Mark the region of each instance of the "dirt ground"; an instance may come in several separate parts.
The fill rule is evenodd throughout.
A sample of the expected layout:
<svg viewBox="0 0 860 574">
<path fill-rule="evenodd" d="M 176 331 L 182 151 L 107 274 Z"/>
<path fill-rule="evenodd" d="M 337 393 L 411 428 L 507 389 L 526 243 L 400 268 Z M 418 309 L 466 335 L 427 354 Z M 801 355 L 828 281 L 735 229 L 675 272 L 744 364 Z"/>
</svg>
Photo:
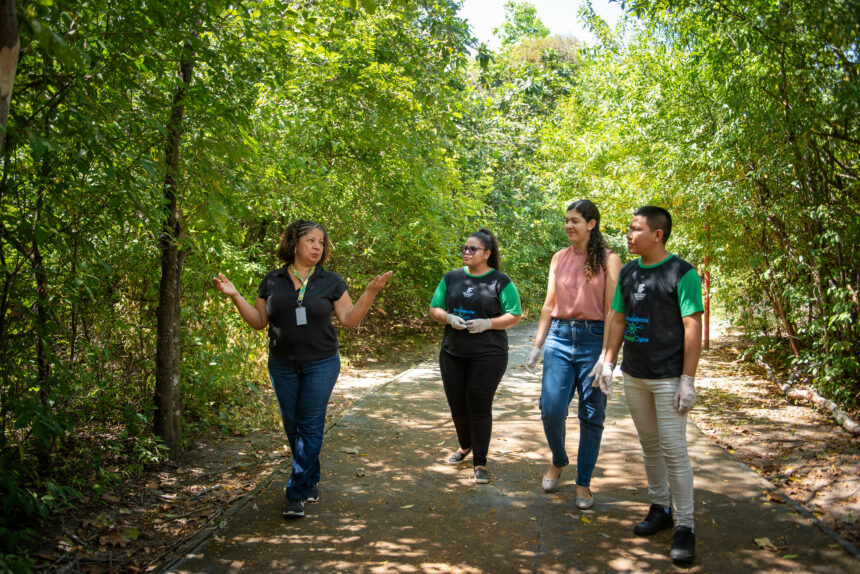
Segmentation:
<svg viewBox="0 0 860 574">
<path fill-rule="evenodd" d="M 262 426 L 238 437 L 214 432 L 198 437 L 178 464 L 163 464 L 124 482 L 122 488 L 93 502 L 78 505 L 75 510 L 52 518 L 45 530 L 46 536 L 33 555 L 39 572 L 143 572 L 156 570 L 165 559 L 184 546 L 202 527 L 223 521 L 225 514 L 276 472 L 289 473 L 289 453 L 271 390 L 265 388 L 272 413 Z M 844 431 L 815 409 L 784 400 L 777 386 L 763 379 L 755 369 L 738 361 L 739 342 L 724 336 L 712 342 L 710 351 L 704 352 L 697 381 L 699 403 L 690 417 L 707 436 L 766 478 L 855 545 L 860 545 L 860 440 Z M 395 364 L 364 363 L 346 365 L 330 403 L 327 421 L 336 421 L 360 399 L 418 361 L 418 357 L 430 358 L 436 350 L 427 347 Z M 782 500 L 773 496 L 773 505 Z"/>
<path fill-rule="evenodd" d="M 711 350 L 703 354 L 697 377 L 698 404 L 691 415 L 692 421 L 708 436 L 815 515 L 822 521 L 856 546 L 860 546 L 860 437 L 853 436 L 835 424 L 826 412 L 785 398 L 777 385 L 767 379 L 760 368 L 738 360 L 741 349 L 738 339 L 724 336 L 712 343 Z M 779 502 L 779 497 L 773 497 L 774 504 Z"/>
</svg>

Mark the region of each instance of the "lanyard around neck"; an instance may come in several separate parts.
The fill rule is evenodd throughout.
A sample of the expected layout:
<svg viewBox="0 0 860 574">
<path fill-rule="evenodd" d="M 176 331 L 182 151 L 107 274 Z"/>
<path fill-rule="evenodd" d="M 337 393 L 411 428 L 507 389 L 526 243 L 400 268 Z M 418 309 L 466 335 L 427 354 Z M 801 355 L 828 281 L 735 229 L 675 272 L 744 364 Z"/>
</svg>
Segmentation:
<svg viewBox="0 0 860 574">
<path fill-rule="evenodd" d="M 291 263 L 290 270 L 294 275 L 301 283 L 301 288 L 300 288 L 297 301 L 299 306 L 301 307 L 307 286 L 310 278 L 313 274 L 315 270 L 315 266 L 311 267 L 309 271 L 307 276 L 303 279 L 298 273 L 295 267 Z"/>
</svg>

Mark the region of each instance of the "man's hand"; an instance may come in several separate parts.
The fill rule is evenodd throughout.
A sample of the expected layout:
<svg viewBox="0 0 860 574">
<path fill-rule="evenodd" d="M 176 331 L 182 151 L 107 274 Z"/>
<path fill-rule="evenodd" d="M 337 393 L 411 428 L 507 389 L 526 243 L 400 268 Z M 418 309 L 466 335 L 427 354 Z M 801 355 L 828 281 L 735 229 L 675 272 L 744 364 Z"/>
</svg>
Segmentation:
<svg viewBox="0 0 860 574">
<path fill-rule="evenodd" d="M 525 363 L 526 368 L 529 372 L 534 374 L 536 372 L 535 369 L 537 362 L 540 356 L 541 349 L 537 347 L 533 347 L 530 352 L 528 357 Z"/>
<path fill-rule="evenodd" d="M 681 375 L 678 390 L 675 396 L 674 403 L 676 408 L 681 415 L 688 413 L 696 405 L 696 396 L 694 386 L 694 377 L 687 375 Z"/>
<path fill-rule="evenodd" d="M 605 363 L 603 360 L 599 359 L 595 364 L 589 376 L 593 377 L 592 387 L 599 387 L 603 393 L 609 396 L 611 392 L 611 384 L 614 369 L 612 363 Z"/>
<path fill-rule="evenodd" d="M 460 316 L 448 313 L 446 317 L 446 322 L 450 325 L 456 330 L 461 330 L 466 329 L 467 325 L 466 321 Z"/>
</svg>

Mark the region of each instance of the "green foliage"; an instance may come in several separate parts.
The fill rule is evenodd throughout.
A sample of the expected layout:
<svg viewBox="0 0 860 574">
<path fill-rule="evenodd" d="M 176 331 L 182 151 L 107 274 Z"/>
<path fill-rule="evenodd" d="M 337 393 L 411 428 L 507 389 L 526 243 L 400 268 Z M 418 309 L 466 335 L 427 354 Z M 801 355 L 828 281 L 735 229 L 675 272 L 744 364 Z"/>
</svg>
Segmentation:
<svg viewBox="0 0 860 574">
<path fill-rule="evenodd" d="M 16 554 L 8 554 L 0 553 L 0 571 L 4 574 L 8 573 L 19 574 L 28 574 L 34 571 L 35 563 L 27 556 L 23 556 Z M 7 533 L 0 527 L 0 535 L 5 537 Z"/>
<path fill-rule="evenodd" d="M 855 54 L 858 13 L 847 3 L 791 2 L 727 3 L 638 1 L 627 5 L 641 20 L 623 35 L 609 36 L 584 69 L 578 91 L 564 104 L 557 125 L 546 128 L 544 154 L 551 187 L 591 190 L 617 227 L 623 223 L 622 213 L 643 203 L 658 203 L 672 210 L 679 229 L 671 248 L 700 266 L 709 254 L 720 297 L 741 327 L 770 349 L 782 348 L 780 364 L 797 369 L 802 379 L 847 405 L 856 406 L 860 392 L 856 353 L 858 345 L 858 254 L 844 246 L 856 244 L 860 227 L 858 207 L 858 125 L 856 110 L 860 85 Z"/>
<path fill-rule="evenodd" d="M 563 227 L 563 214 L 569 197 L 562 199 L 550 192 L 542 178 L 542 166 L 534 162 L 541 146 L 541 133 L 544 125 L 567 95 L 574 91 L 581 64 L 580 45 L 566 38 L 548 37 L 544 38 L 523 38 L 511 49 L 503 50 L 486 69 L 474 70 L 485 95 L 480 107 L 475 107 L 472 116 L 477 137 L 466 157 L 468 172 L 474 174 L 488 190 L 485 209 L 474 224 L 475 228 L 485 225 L 494 231 L 500 242 L 503 269 L 514 279 L 523 301 L 525 312 L 540 309 L 545 295 L 547 271 L 554 252 L 568 243 Z"/>
<path fill-rule="evenodd" d="M 567 243 L 561 219 L 569 201 L 587 196 L 601 208 L 604 233 L 617 253 L 627 259 L 623 237 L 633 208 L 648 202 L 667 206 L 676 218 L 671 249 L 700 266 L 710 256 L 714 295 L 765 354 L 847 406 L 858 405 L 858 297 L 858 160 L 860 88 L 856 50 L 857 11 L 847 2 L 627 2 L 633 18 L 614 33 L 586 7 L 583 13 L 603 44 L 587 49 L 571 39 L 550 37 L 529 3 L 509 2 L 499 52 L 475 44 L 453 1 L 326 0 L 312 3 L 272 0 L 236 5 L 221 1 L 145 3 L 80 0 L 18 4 L 22 44 L 0 180 L 0 483 L 4 508 L 0 568 L 28 568 L 29 561 L 14 554 L 36 518 L 59 511 L 84 489 L 98 495 L 167 455 L 152 433 L 156 317 L 169 116 L 180 81 L 177 64 L 188 44 L 194 52 L 194 76 L 187 94 L 176 189 L 183 234 L 175 239 L 186 257 L 182 279 L 183 421 L 190 431 L 214 425 L 227 431 L 252 427 L 266 410 L 259 389 L 266 384 L 266 334 L 249 331 L 231 305 L 212 291 L 209 278 L 223 271 L 250 300 L 263 274 L 279 264 L 274 258 L 281 229 L 297 217 L 317 220 L 327 228 L 334 247 L 329 265 L 346 279 L 355 300 L 372 277 L 391 268 L 395 274 L 359 331 L 341 337 L 357 360 L 427 336 L 426 306 L 443 272 L 462 263 L 457 248 L 472 231 L 486 225 L 500 238 L 503 270 L 516 281 L 528 315 L 541 307 L 550 257 Z"/>
<path fill-rule="evenodd" d="M 549 36 L 550 32 L 537 16 L 537 11 L 534 5 L 526 1 L 520 2 L 513 0 L 506 0 L 505 5 L 505 21 L 500 27 L 493 30 L 494 35 L 500 37 L 503 46 L 513 45 L 523 38 L 537 38 Z"/>
<path fill-rule="evenodd" d="M 194 53 L 194 78 L 184 100 L 185 118 L 176 190 L 184 232 L 177 240 L 186 257 L 182 288 L 183 420 L 189 430 L 215 424 L 227 430 L 249 428 L 248 418 L 264 408 L 259 388 L 267 383 L 265 333 L 249 332 L 229 304 L 210 289 L 210 276 L 224 271 L 250 299 L 264 273 L 278 264 L 273 257 L 280 232 L 295 217 L 315 218 L 328 228 L 335 247 L 330 265 L 345 277 L 356 299 L 372 275 L 394 268 L 396 278 L 375 305 L 389 322 L 408 327 L 422 316 L 439 276 L 455 262 L 454 248 L 484 205 L 487 189 L 463 170 L 469 117 L 478 98 L 466 83 L 468 28 L 456 15 L 456 2 L 322 2 L 309 5 L 275 0 L 237 6 L 219 1 L 147 3 L 84 0 L 64 3 L 40 2 L 21 6 L 21 54 L 0 181 L 0 352 L 0 474 L 14 520 L 5 524 L 13 553 L 28 518 L 55 510 L 53 484 L 102 492 L 165 457 L 164 446 L 151 435 L 159 271 L 158 237 L 161 230 L 169 114 L 178 85 L 177 63 L 189 42 Z"/>
</svg>

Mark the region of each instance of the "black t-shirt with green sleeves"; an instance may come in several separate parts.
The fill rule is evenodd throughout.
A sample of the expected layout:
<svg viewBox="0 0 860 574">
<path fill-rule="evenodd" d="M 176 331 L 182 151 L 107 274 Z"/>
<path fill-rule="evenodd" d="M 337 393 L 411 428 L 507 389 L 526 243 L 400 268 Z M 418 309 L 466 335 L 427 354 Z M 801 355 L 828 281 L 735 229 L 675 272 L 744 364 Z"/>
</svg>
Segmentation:
<svg viewBox="0 0 860 574">
<path fill-rule="evenodd" d="M 635 377 L 649 379 L 677 378 L 682 374 L 684 357 L 685 330 L 683 318 L 703 311 L 701 284 L 698 274 L 691 264 L 673 255 L 669 256 L 655 265 L 645 265 L 638 259 L 627 263 L 620 272 L 612 305 L 613 310 L 625 316 L 625 330 L 621 371 Z"/>
<path fill-rule="evenodd" d="M 466 320 L 481 318 L 493 318 L 508 313 L 515 315 L 522 315 L 519 293 L 512 281 L 506 274 L 494 269 L 480 276 L 471 276 L 465 267 L 449 271 L 440 282 L 431 301 L 431 307 L 441 308 Z M 499 354 L 506 354 L 508 350 L 507 331 L 491 329 L 474 335 L 467 330 L 456 330 L 446 324 L 441 348 L 453 356 L 470 357 Z"/>
<path fill-rule="evenodd" d="M 338 274 L 327 270 L 318 265 L 309 280 L 302 306 L 306 308 L 307 325 L 299 326 L 296 321 L 296 312 L 299 290 L 294 285 L 290 277 L 290 270 L 288 265 L 268 273 L 260 283 L 258 289 L 258 296 L 266 300 L 266 310 L 269 322 L 268 330 L 271 354 L 283 359 L 297 361 L 308 361 L 324 359 L 334 355 L 338 348 L 338 341 L 331 319 L 335 303 L 347 290 L 347 285 Z"/>
</svg>

